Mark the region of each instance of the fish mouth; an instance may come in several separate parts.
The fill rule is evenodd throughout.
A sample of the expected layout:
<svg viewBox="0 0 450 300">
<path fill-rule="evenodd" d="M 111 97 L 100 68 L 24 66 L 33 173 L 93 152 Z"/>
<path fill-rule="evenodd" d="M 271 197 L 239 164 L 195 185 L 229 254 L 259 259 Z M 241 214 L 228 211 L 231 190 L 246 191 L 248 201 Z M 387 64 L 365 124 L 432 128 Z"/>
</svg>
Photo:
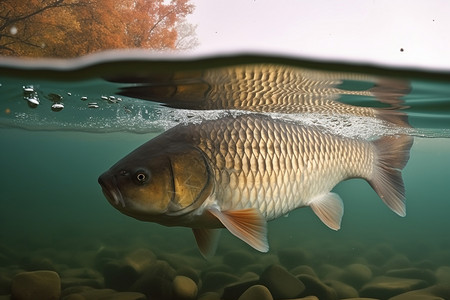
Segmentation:
<svg viewBox="0 0 450 300">
<path fill-rule="evenodd" d="M 122 195 L 120 191 L 117 187 L 117 181 L 115 176 L 109 176 L 108 180 L 104 177 L 106 177 L 105 173 L 98 178 L 98 181 L 102 188 L 102 191 L 104 195 L 112 206 L 119 206 L 120 203 L 122 207 L 125 207 L 125 203 Z"/>
</svg>

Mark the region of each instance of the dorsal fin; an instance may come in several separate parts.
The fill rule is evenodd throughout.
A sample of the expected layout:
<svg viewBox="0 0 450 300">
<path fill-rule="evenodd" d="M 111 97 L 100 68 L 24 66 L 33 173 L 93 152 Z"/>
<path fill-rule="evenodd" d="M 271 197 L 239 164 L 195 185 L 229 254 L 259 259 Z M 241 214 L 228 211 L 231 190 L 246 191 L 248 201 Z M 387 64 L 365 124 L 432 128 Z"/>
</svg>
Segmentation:
<svg viewBox="0 0 450 300">
<path fill-rule="evenodd" d="M 262 252 L 267 252 L 269 248 L 267 238 L 267 222 L 258 210 L 253 208 L 240 210 L 221 211 L 215 207 L 207 210 L 213 215 L 234 235 L 255 249 Z"/>
</svg>

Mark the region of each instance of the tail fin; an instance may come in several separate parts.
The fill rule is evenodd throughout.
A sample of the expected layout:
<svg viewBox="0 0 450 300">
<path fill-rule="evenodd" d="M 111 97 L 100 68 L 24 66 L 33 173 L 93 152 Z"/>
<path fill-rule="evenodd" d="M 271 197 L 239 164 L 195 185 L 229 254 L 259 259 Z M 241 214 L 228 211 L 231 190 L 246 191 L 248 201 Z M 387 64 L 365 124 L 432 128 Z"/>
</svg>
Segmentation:
<svg viewBox="0 0 450 300">
<path fill-rule="evenodd" d="M 372 177 L 368 182 L 387 206 L 401 217 L 406 216 L 405 199 L 405 190 L 403 181 L 401 171 L 405 166 L 409 159 L 409 153 L 413 143 L 413 137 L 405 135 L 401 135 L 397 136 L 385 136 L 373 142 L 376 148 L 377 158 L 372 176 Z"/>
</svg>

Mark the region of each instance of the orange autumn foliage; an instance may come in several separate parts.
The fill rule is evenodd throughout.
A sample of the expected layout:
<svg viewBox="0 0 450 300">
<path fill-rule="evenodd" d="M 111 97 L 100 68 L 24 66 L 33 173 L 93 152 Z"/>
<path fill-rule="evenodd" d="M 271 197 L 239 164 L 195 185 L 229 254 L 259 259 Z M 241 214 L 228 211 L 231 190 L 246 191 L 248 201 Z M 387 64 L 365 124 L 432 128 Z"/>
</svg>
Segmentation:
<svg viewBox="0 0 450 300">
<path fill-rule="evenodd" d="M 9 0 L 0 0 L 0 55 L 35 57 L 75 57 L 103 50 L 125 48 L 140 48 L 160 50 L 176 49 L 180 35 L 177 29 L 182 24 L 186 23 L 185 17 L 193 12 L 194 6 L 187 0 L 129 0 L 29 0 L 25 1 Z"/>
</svg>

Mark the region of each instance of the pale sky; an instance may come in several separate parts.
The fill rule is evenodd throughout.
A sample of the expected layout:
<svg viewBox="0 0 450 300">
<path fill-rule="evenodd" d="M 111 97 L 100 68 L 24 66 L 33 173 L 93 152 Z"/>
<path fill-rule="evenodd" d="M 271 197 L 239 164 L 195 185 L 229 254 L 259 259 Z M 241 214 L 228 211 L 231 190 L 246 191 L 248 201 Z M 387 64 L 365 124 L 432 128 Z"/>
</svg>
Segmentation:
<svg viewBox="0 0 450 300">
<path fill-rule="evenodd" d="M 409 0 L 387 0 L 377 1 L 355 0 L 271 0 L 191 0 L 196 6 L 194 13 L 188 20 L 193 23 L 198 24 L 197 33 L 200 44 L 193 54 L 216 54 L 234 52 L 246 52 L 253 51 L 294 56 L 357 61 L 368 63 L 381 63 L 387 65 L 445 69 L 450 71 L 450 1 L 444 0 L 421 1 Z"/>
</svg>

